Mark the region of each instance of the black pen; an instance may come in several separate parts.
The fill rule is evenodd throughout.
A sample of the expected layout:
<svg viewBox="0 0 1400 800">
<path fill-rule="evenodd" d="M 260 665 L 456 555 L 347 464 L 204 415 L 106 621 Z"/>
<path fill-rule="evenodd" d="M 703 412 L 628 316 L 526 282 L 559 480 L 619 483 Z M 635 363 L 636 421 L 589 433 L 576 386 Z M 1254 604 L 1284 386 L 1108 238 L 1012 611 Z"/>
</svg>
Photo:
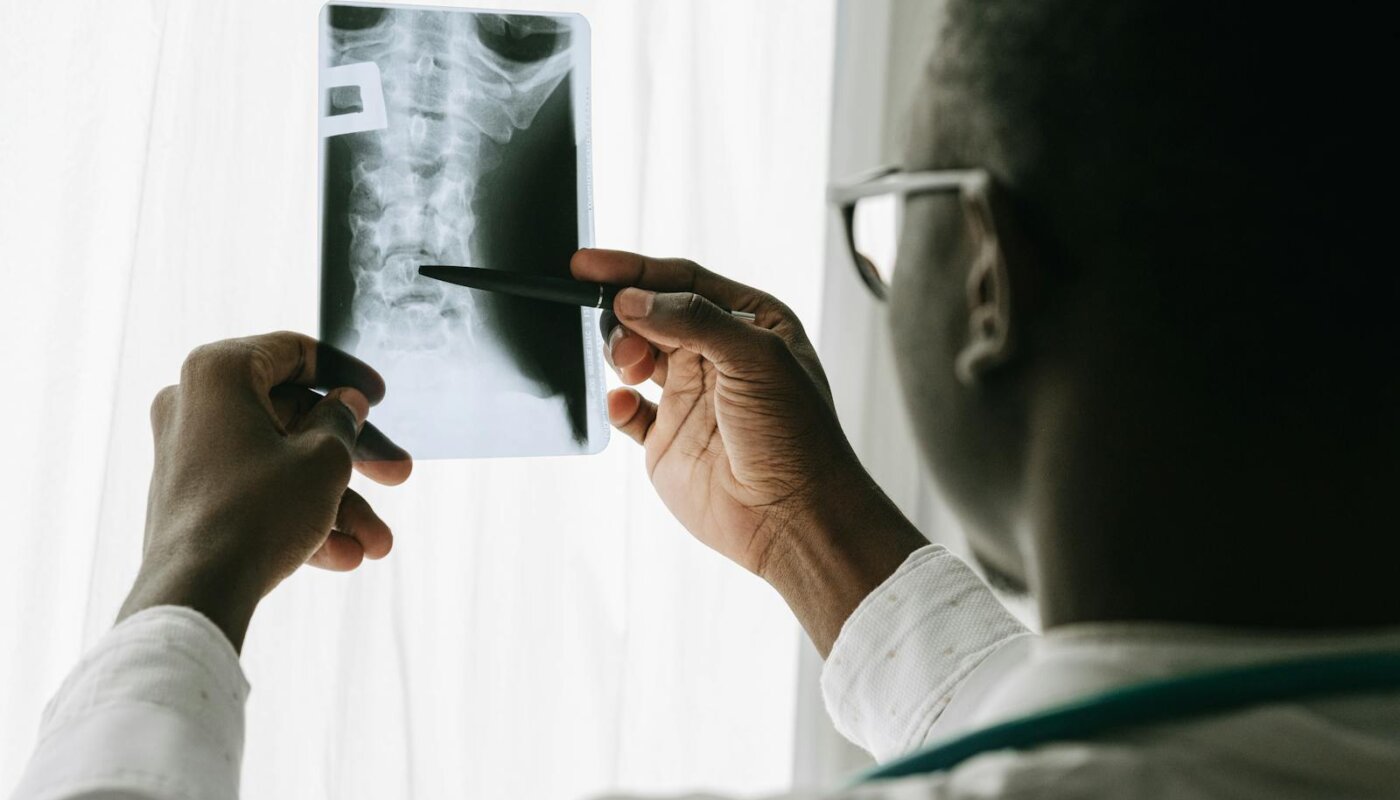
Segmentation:
<svg viewBox="0 0 1400 800">
<path fill-rule="evenodd" d="M 613 301 L 619 291 L 628 287 L 580 281 L 501 270 L 445 265 L 419 265 L 419 273 L 426 277 L 475 289 L 497 292 L 527 298 L 608 310 L 613 309 Z M 753 313 L 721 308 L 728 314 L 738 319 L 750 322 L 756 320 Z"/>
</svg>

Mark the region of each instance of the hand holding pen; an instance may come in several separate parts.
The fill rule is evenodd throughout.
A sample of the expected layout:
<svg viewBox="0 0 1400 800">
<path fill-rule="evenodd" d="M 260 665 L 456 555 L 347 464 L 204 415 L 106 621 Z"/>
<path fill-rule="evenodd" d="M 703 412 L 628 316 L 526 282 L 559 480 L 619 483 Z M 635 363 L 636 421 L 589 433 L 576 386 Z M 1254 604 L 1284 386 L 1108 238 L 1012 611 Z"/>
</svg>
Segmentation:
<svg viewBox="0 0 1400 800">
<path fill-rule="evenodd" d="M 613 389 L 607 397 L 611 423 L 644 447 L 648 475 L 665 505 L 698 540 L 769 581 L 785 598 L 824 655 L 855 606 L 926 541 L 886 498 L 860 466 L 837 421 L 827 381 L 815 351 L 796 315 L 778 299 L 681 259 L 656 259 L 618 251 L 582 250 L 571 259 L 574 278 L 629 287 L 616 294 L 616 327 L 604 329 L 609 359 L 625 384 L 653 381 L 663 389 L 655 402 L 629 386 Z M 742 322 L 722 309 L 743 309 L 755 315 L 752 323 Z M 860 553 L 859 564 L 850 564 L 851 553 Z"/>
</svg>

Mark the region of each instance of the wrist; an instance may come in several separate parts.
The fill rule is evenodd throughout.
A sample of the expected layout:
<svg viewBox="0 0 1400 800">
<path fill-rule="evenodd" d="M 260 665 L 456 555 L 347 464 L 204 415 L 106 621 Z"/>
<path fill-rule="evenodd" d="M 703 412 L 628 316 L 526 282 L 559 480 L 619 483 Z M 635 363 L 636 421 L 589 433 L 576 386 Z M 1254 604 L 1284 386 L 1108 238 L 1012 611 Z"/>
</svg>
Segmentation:
<svg viewBox="0 0 1400 800">
<path fill-rule="evenodd" d="M 858 465 L 851 467 L 858 479 L 853 480 L 850 470 L 836 482 L 840 489 L 813 493 L 811 502 L 793 513 L 781 531 L 776 532 L 759 574 L 783 596 L 824 658 L 829 651 L 846 620 L 864 598 L 887 579 L 916 550 L 929 543 Z"/>
<path fill-rule="evenodd" d="M 140 611 L 158 606 L 171 605 L 188 607 L 204 615 L 224 633 L 235 650 L 240 652 L 251 618 L 262 595 L 255 582 L 226 565 L 185 558 L 152 558 L 148 556 L 143 562 L 133 585 L 117 617 L 118 622 Z"/>
</svg>

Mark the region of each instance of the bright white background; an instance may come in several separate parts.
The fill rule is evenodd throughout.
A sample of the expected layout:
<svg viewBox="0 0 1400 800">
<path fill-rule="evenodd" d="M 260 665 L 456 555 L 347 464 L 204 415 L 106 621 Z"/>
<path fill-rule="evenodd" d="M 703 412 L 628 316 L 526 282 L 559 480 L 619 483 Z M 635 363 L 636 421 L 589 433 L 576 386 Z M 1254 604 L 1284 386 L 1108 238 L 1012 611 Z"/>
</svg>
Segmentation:
<svg viewBox="0 0 1400 800">
<path fill-rule="evenodd" d="M 9 792 L 30 751 L 41 706 L 84 648 L 108 628 L 137 566 L 150 458 L 147 406 L 156 389 L 175 380 L 184 353 L 199 342 L 280 328 L 317 329 L 315 3 L 311 0 L 0 1 L 0 261 L 5 287 L 0 329 L 5 457 L 0 463 L 0 791 Z M 636 446 L 619 438 L 597 458 L 419 464 L 409 484 L 390 490 L 358 483 L 398 533 L 394 554 L 349 576 L 303 571 L 278 589 L 260 609 L 245 646 L 244 665 L 252 684 L 243 795 L 250 798 L 574 798 L 609 789 L 770 791 L 788 784 L 793 761 L 798 631 L 776 594 L 688 538 L 651 494 Z M 529 6 L 583 11 L 593 23 L 595 195 L 599 244 L 688 257 L 783 296 L 815 330 L 820 303 L 834 5 L 833 1 L 582 0 Z"/>
</svg>

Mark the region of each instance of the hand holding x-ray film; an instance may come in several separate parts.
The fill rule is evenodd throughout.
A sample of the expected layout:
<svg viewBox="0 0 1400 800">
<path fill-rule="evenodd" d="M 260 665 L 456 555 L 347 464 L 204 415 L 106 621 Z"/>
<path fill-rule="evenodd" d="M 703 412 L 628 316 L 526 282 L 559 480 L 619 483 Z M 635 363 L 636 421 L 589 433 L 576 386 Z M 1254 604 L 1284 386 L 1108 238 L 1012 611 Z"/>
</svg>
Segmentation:
<svg viewBox="0 0 1400 800">
<path fill-rule="evenodd" d="M 571 253 L 592 243 L 588 134 L 589 36 L 585 21 L 577 15 L 516 15 L 457 10 L 335 3 L 324 7 L 321 18 L 321 338 L 375 366 L 389 388 L 374 422 L 417 458 L 540 455 L 597 452 L 608 437 L 595 310 L 480 292 L 424 278 L 417 273 L 420 264 L 462 264 L 568 278 Z"/>
</svg>

